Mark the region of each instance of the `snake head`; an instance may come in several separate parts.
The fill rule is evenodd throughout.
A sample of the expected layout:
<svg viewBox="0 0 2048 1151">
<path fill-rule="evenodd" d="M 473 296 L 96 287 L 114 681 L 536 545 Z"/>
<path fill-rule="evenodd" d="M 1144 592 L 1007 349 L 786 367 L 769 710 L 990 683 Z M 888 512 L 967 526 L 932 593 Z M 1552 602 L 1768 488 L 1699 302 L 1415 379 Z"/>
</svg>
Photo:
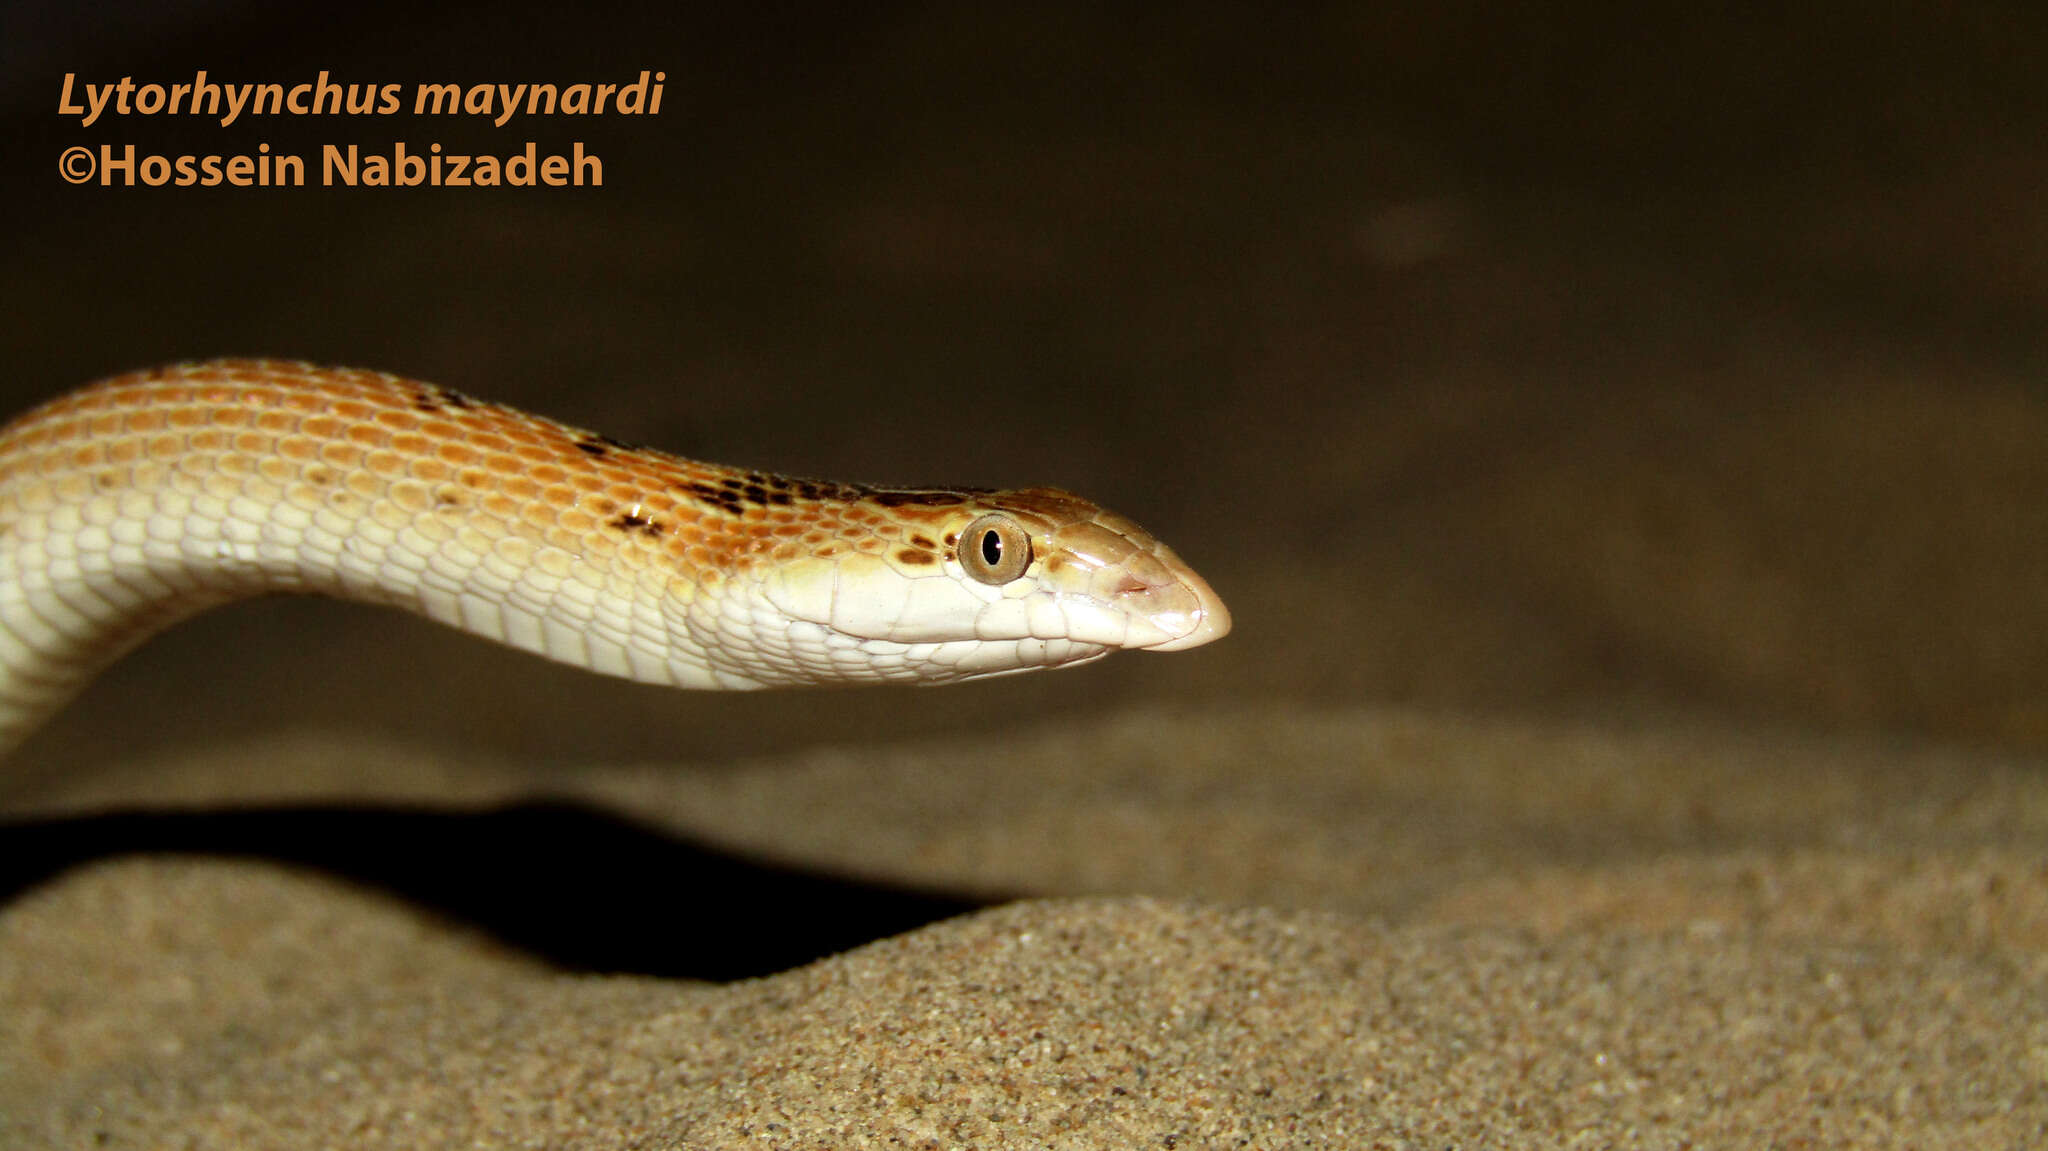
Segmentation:
<svg viewBox="0 0 2048 1151">
<path fill-rule="evenodd" d="M 809 557 L 766 574 L 765 592 L 783 615 L 808 623 L 792 646 L 827 653 L 851 666 L 855 649 L 870 660 L 857 675 L 931 682 L 974 678 L 1082 662 L 1120 650 L 1179 651 L 1210 642 L 1230 631 L 1230 614 L 1208 584 L 1167 547 L 1135 523 L 1071 493 L 1048 487 L 1000 491 L 862 490 L 840 513 L 839 540 L 852 542 L 832 557 Z"/>
<path fill-rule="evenodd" d="M 948 536 L 952 564 L 966 579 L 996 587 L 1004 596 L 1000 603 L 1022 605 L 1024 612 L 984 613 L 982 627 L 1000 626 L 1008 637 L 1062 638 L 1117 649 L 1176 651 L 1195 647 L 1226 635 L 1232 625 L 1228 611 L 1209 585 L 1165 545 L 1131 520 L 1058 488 L 1033 488 L 994 493 L 985 499 L 985 510 Z"/>
</svg>

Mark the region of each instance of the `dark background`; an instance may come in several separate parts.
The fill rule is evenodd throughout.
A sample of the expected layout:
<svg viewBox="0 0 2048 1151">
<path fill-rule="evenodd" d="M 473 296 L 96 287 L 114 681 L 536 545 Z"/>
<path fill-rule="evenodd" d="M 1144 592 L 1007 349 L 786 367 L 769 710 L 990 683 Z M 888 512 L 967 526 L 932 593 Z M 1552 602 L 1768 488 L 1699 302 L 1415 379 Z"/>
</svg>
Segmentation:
<svg viewBox="0 0 2048 1151">
<path fill-rule="evenodd" d="M 967 731 L 1138 702 L 1194 707 L 1271 699 L 1590 715 L 1668 713 L 2048 748 L 2040 585 L 2045 332 L 2048 18 L 2023 3 L 1828 5 L 1741 19 L 1679 4 L 1246 6 L 667 5 L 599 11 L 514 3 L 293 9 L 222 1 L 194 6 L 16 4 L 4 18 L 5 405 L 10 409 L 105 374 L 182 358 L 264 353 L 408 373 L 689 455 L 872 482 L 1058 483 L 1127 512 L 1179 547 L 1236 609 L 1238 633 L 1210 649 L 936 692 L 689 696 L 596 679 L 382 611 L 297 601 L 243 605 L 180 627 L 120 665 L 21 754 L 29 772 L 278 729 L 346 726 L 545 759 L 716 759 L 808 743 Z M 482 120 L 110 117 L 87 129 L 55 113 L 62 79 L 185 82 L 200 68 L 217 81 L 609 82 L 666 72 L 660 116 Z M 550 152 L 579 139 L 605 162 L 605 187 L 582 189 L 102 189 L 59 181 L 56 156 L 76 142 L 171 152 L 316 151 L 325 142 L 512 152 L 531 139 Z"/>
</svg>

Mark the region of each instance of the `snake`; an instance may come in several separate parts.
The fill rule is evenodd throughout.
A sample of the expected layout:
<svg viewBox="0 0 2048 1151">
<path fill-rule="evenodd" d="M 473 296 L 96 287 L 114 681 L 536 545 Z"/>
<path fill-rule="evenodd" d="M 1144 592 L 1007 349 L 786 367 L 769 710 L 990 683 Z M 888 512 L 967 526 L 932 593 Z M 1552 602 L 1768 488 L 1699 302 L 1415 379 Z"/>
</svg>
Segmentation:
<svg viewBox="0 0 2048 1151">
<path fill-rule="evenodd" d="M 1225 636 L 1232 619 L 1214 590 L 1171 550 L 1131 520 L 1060 488 L 892 487 L 805 479 L 684 459 L 435 385 L 378 372 L 273 360 L 207 360 L 120 375 L 57 396 L 0 427 L 0 754 L 15 747 L 112 662 L 164 628 L 218 605 L 272 593 L 318 594 L 404 609 L 475 635 L 597 673 L 679 688 L 726 690 L 858 684 L 940 684 L 1085 663 L 1119 650 L 1183 651 Z"/>
</svg>

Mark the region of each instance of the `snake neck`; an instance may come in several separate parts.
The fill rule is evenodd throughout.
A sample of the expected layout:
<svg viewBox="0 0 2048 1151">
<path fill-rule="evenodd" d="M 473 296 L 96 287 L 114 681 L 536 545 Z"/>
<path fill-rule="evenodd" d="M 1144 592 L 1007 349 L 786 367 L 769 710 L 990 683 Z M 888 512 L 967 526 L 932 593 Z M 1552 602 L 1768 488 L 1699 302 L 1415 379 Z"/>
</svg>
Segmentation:
<svg viewBox="0 0 2048 1151">
<path fill-rule="evenodd" d="M 220 604 L 270 593 L 311 593 L 398 607 L 503 643 L 607 674 L 678 686 L 759 687 L 731 660 L 721 661 L 690 609 L 706 583 L 723 582 L 727 571 L 698 572 L 667 554 L 690 545 L 686 515 L 704 502 L 672 494 L 672 484 L 716 478 L 724 469 L 674 460 L 674 474 L 649 472 L 639 455 L 671 460 L 533 416 L 395 377 L 282 364 L 226 362 L 120 377 L 64 395 L 0 428 L 0 751 L 23 739 L 110 663 L 163 628 Z M 639 497 L 659 485 L 666 503 Z"/>
</svg>

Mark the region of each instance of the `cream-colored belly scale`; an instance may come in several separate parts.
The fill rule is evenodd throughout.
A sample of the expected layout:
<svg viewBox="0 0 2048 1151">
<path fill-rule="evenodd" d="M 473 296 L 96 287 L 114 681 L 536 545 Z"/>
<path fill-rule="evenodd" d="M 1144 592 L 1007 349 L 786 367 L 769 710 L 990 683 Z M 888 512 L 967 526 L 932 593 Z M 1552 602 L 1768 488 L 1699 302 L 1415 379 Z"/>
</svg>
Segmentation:
<svg viewBox="0 0 2048 1151">
<path fill-rule="evenodd" d="M 884 489 L 788 478 L 679 459 L 437 387 L 376 373 L 267 361 L 213 361 L 118 377 L 64 395 L 0 428 L 0 751 L 9 748 L 115 657 L 162 627 L 211 606 L 260 593 L 305 592 L 399 606 L 491 639 L 606 674 L 687 688 L 747 689 L 783 685 L 877 682 L 938 683 L 1080 662 L 1123 648 L 1179 651 L 1227 633 L 1229 614 L 1201 578 L 1134 523 L 1061 490 Z"/>
</svg>

